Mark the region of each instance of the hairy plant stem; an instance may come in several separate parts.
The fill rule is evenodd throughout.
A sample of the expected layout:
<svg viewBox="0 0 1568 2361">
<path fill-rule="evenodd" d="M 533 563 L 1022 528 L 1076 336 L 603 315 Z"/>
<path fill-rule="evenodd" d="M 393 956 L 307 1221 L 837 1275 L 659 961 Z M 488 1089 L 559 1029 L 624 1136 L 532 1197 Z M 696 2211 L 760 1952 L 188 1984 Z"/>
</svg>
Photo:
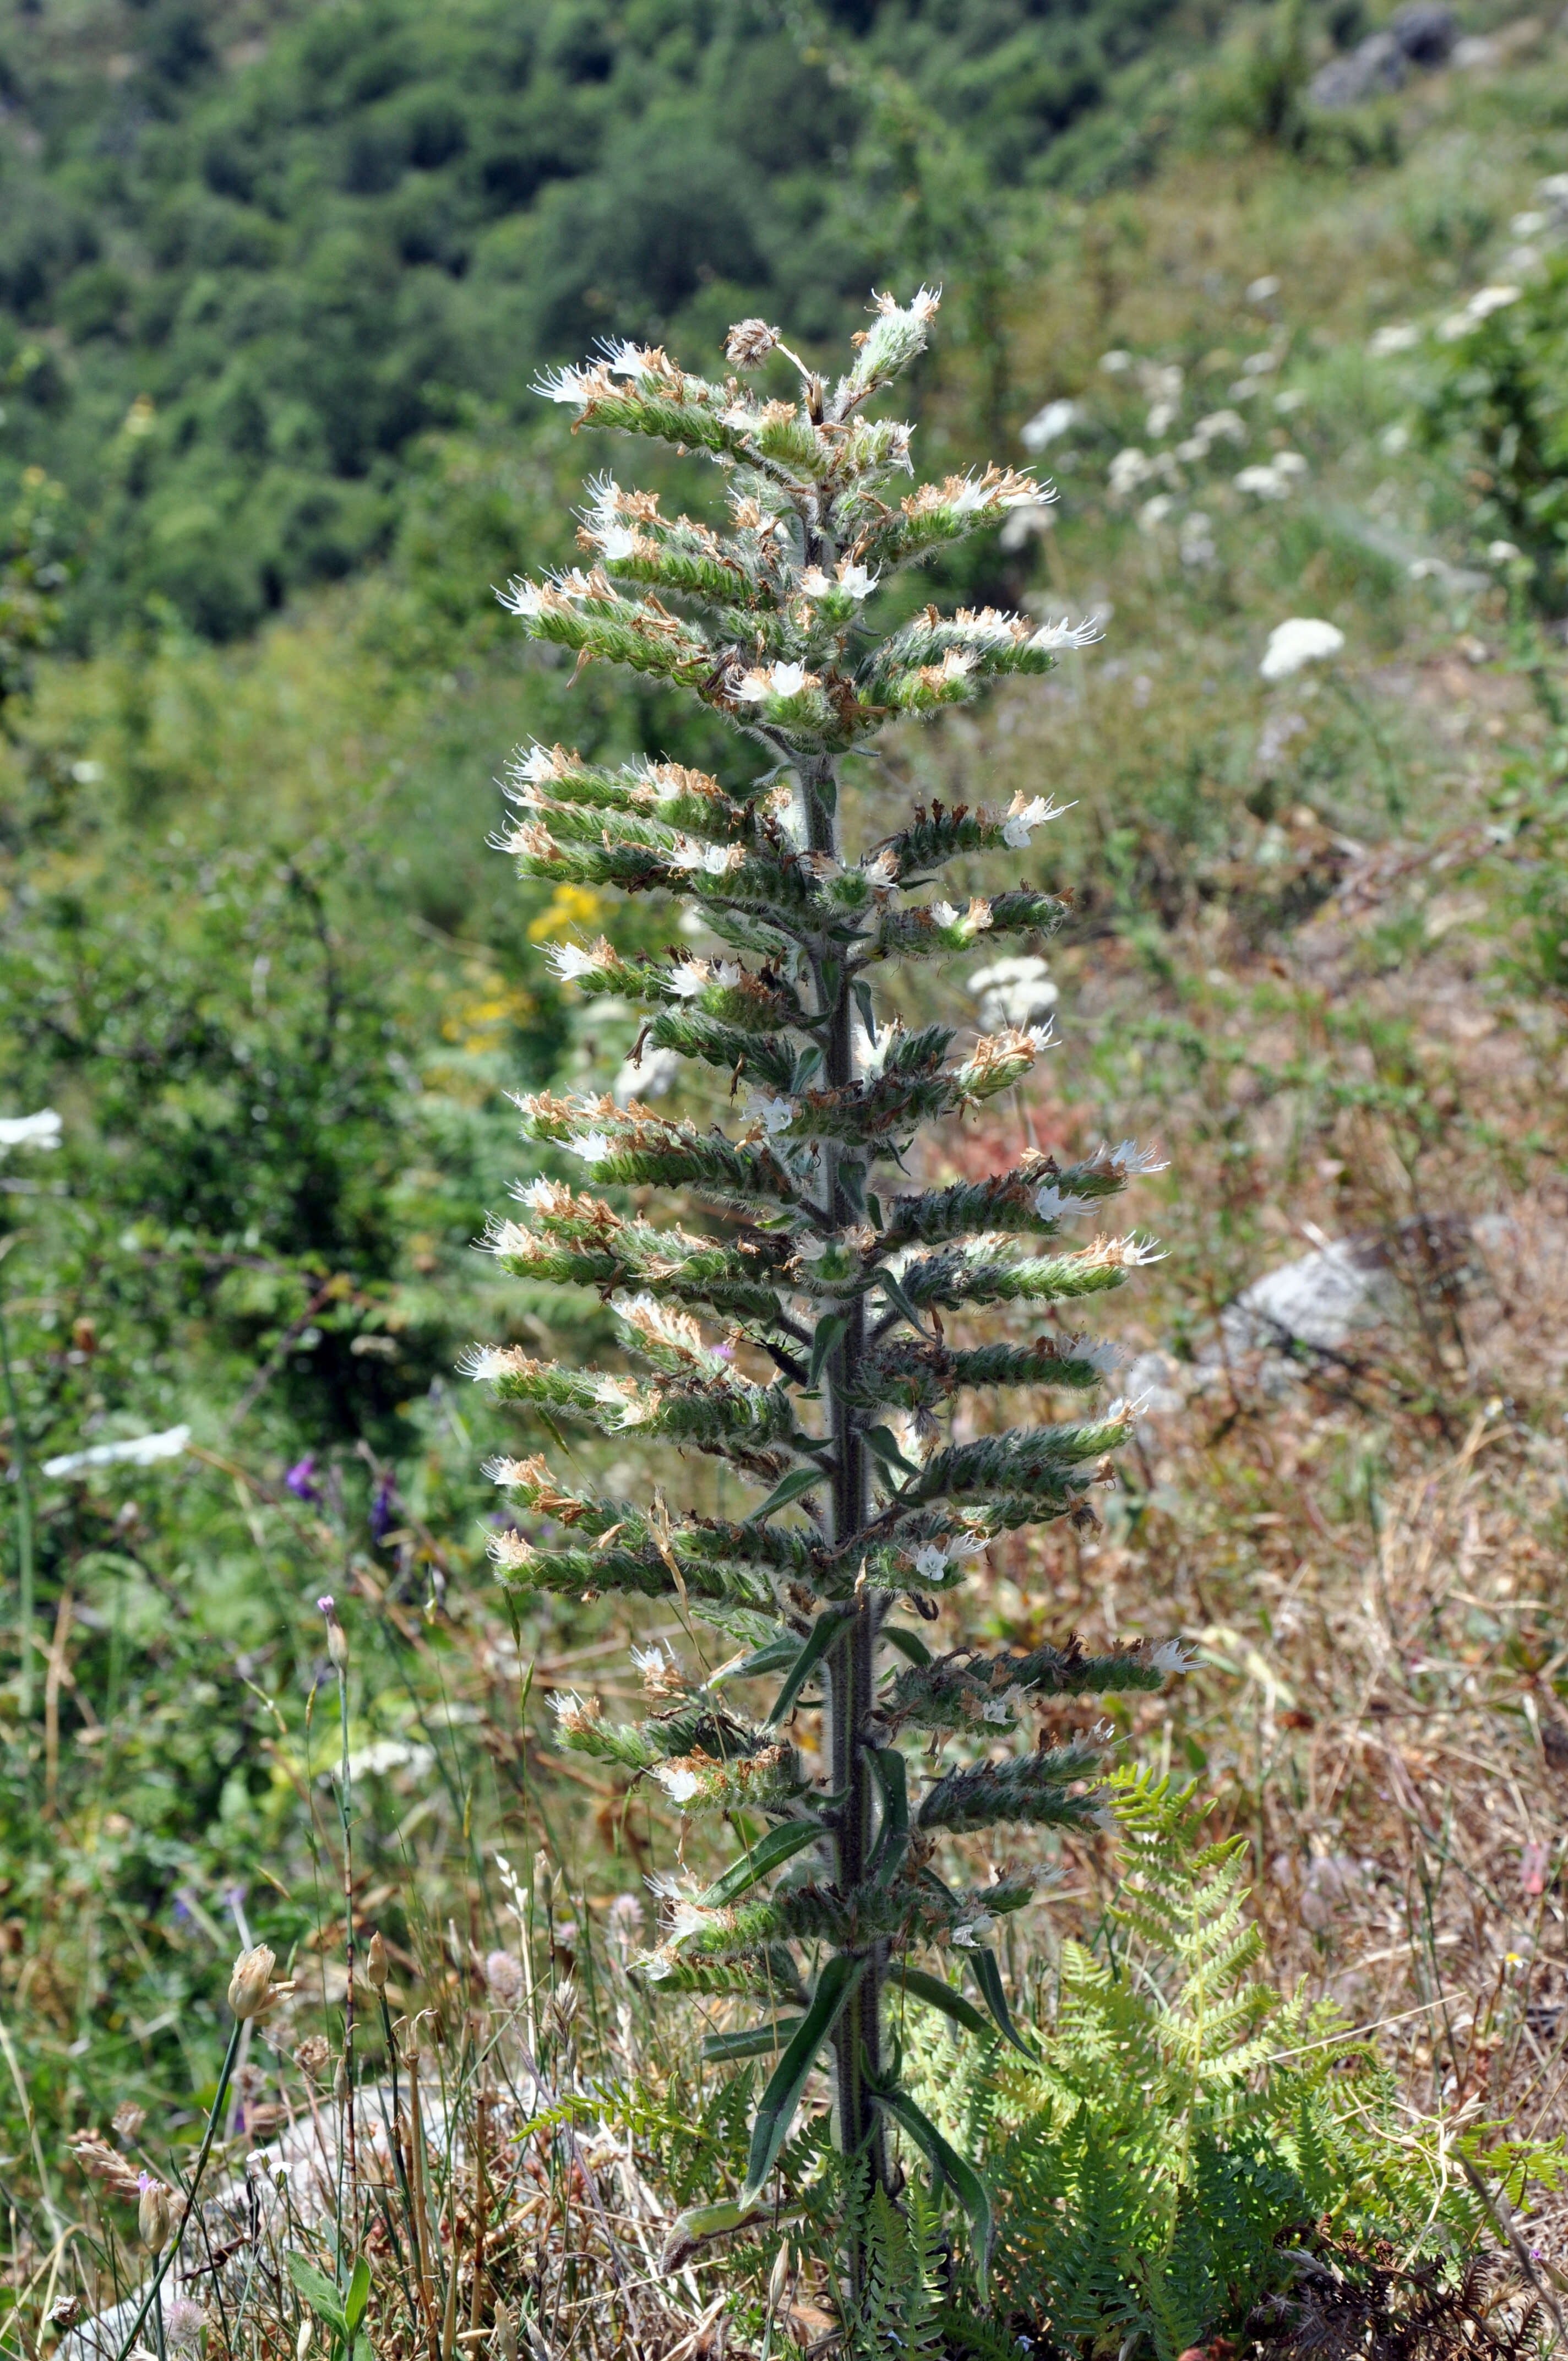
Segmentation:
<svg viewBox="0 0 1568 2361">
<path fill-rule="evenodd" d="M 879 1616 L 872 1594 L 863 1594 L 857 1612 L 826 1659 L 830 1788 L 840 1799 L 835 1814 L 836 1878 L 841 1892 L 850 1893 L 863 1882 L 873 1839 L 872 1786 L 864 1734 L 873 1698 Z M 886 1946 L 876 1946 L 856 1993 L 833 2036 L 836 2130 L 841 2153 L 866 2158 L 872 2187 L 886 2180 L 887 2161 L 881 2121 L 867 2087 L 867 2070 L 876 2076 L 881 2070 L 880 2020 Z M 827 1407 L 835 1462 L 831 1510 L 832 1540 L 840 1544 L 863 1530 L 868 1514 L 867 1455 L 850 1405 L 867 1339 L 863 1301 L 855 1299 L 848 1328 L 825 1366 Z M 840 959 L 835 981 L 818 966 L 818 1013 L 824 1019 L 825 1079 L 829 1089 L 848 1090 L 854 1082 L 852 1002 L 848 961 Z M 812 849 L 839 856 L 836 782 L 831 763 L 802 767 Z M 822 1210 L 838 1227 L 864 1217 L 841 1178 L 845 1151 L 830 1140 L 823 1147 Z M 849 2257 L 851 2285 L 859 2298 L 864 2257 L 856 2240 Z"/>
</svg>

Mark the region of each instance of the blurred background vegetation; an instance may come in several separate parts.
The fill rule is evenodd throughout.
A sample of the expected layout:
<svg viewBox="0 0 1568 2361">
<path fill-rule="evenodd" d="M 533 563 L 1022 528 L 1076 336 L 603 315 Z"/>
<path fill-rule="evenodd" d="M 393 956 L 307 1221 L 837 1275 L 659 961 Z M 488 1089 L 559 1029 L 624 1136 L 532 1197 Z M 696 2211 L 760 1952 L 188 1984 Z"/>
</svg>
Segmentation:
<svg viewBox="0 0 1568 2361">
<path fill-rule="evenodd" d="M 1568 507 L 1568 38 L 1475 0 L 1458 47 L 1346 107 L 1316 104 L 1313 79 L 1379 28 L 1354 0 L 1223 8 L 1217 0 L 852 0 L 820 9 L 756 0 L 231 5 L 223 0 L 5 0 L 0 50 L 0 1115 L 59 1110 L 63 1144 L 5 1159 L 4 1635 L 0 1637 L 0 2016 L 12 2047 L 0 2189 L 63 2187 L 62 2136 L 136 2097 L 175 2138 L 214 2079 L 235 1927 L 307 1956 L 336 1875 L 319 1591 L 334 1589 L 355 1647 L 362 1908 L 437 1990 L 462 1932 L 485 1950 L 485 1848 L 547 1849 L 592 1958 L 594 1912 L 672 1853 L 679 1825 L 536 1743 L 540 1697 L 623 1641 L 609 1609 L 510 1620 L 488 1577 L 486 1454 L 528 1442 L 454 1375 L 474 1335 L 594 1351 L 596 1308 L 501 1289 L 472 1243 L 529 1165 L 507 1093 L 611 1080 L 636 1027 L 552 983 L 537 947 L 579 930 L 656 943 L 668 918 L 515 884 L 488 848 L 507 752 L 528 737 L 733 766 L 708 721 L 521 647 L 490 587 L 567 558 L 579 480 L 615 455 L 576 444 L 528 387 L 542 366 L 630 334 L 712 368 L 728 322 L 759 310 L 828 359 L 879 283 L 946 282 L 940 337 L 915 390 L 922 470 L 1033 457 L 1062 497 L 934 583 L 933 595 L 1101 615 L 1105 647 L 971 722 L 896 735 L 864 800 L 1050 792 L 1073 806 L 1046 855 L 1076 915 L 1050 958 L 1063 1049 L 1022 1120 L 1047 1146 L 1153 1134 L 1173 1159 L 1140 1204 L 1171 1257 L 1124 1305 L 1128 1350 L 1158 1356 L 1148 1417 L 1096 1545 L 1045 1535 L 988 1572 L 998 1636 L 1187 1631 L 1204 1666 L 1127 1733 L 1146 1755 L 1215 1780 L 1223 1825 L 1245 1832 L 1277 1959 L 1368 2014 L 1412 2009 L 1408 2072 L 1465 2103 L 1550 2092 L 1565 2016 L 1558 1901 L 1568 1482 L 1562 1421 L 1568 899 L 1563 628 Z M 1270 1355 L 1219 1314 L 1259 1275 L 1333 1238 L 1385 1276 L 1353 1338 Z M 1471 1991 L 1508 1984 L 1462 2075 L 1424 2018 L 1440 1966 Z M 1257 671 L 1271 630 L 1292 613 L 1332 620 L 1343 658 L 1269 688 Z M 185 1425 L 177 1456 L 47 1477 L 50 1458 Z M 944 1146 L 955 1169 L 990 1170 L 1003 1144 L 970 1131 Z"/>
</svg>

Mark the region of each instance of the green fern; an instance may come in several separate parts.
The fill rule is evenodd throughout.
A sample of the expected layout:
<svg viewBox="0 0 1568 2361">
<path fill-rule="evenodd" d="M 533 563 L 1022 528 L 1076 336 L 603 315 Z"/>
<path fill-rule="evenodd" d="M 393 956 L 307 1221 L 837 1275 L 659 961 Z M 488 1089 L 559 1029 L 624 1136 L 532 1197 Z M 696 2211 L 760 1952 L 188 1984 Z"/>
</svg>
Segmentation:
<svg viewBox="0 0 1568 2361">
<path fill-rule="evenodd" d="M 938 2204 L 916 2183 L 910 2188 L 901 2209 L 880 2185 L 873 2190 L 866 2212 L 866 2288 L 850 2347 L 857 2361 L 889 2361 L 889 2356 L 915 2356 L 916 2361 L 936 2361 L 944 2346 L 943 2281 L 947 2260 Z"/>
<path fill-rule="evenodd" d="M 1285 2000 L 1254 1973 L 1262 1941 L 1245 1910 L 1245 1839 L 1205 1842 L 1200 1805 L 1168 1781 L 1128 1772 L 1113 1782 L 1129 1857 L 1100 1951 L 1064 1942 L 1057 2007 L 1034 2059 L 992 2048 L 988 2062 L 997 2091 L 991 2180 L 1004 2200 L 995 2268 L 999 2312 L 1087 2360 L 1114 2353 L 1164 2361 L 1244 2323 L 1254 2306 L 1289 2275 L 1286 2248 L 1321 2235 L 1362 2242 L 1387 2237 L 1407 2253 L 1461 2255 L 1475 2242 L 1476 2214 L 1408 2136 L 1396 2140 L 1393 2081 L 1366 2046 L 1352 2039 L 1333 2006 Z"/>
</svg>

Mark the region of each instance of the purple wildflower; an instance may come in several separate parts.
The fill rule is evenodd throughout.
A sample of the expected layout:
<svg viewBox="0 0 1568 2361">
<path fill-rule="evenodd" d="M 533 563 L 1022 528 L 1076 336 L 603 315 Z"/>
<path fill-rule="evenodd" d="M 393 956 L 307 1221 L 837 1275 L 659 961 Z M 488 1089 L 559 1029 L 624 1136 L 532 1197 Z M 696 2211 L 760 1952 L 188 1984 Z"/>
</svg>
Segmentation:
<svg viewBox="0 0 1568 2361">
<path fill-rule="evenodd" d="M 369 1514 L 369 1527 L 373 1541 L 378 1544 L 393 1525 L 397 1487 L 389 1475 L 381 1478 L 378 1485 Z"/>
<path fill-rule="evenodd" d="M 319 1501 L 321 1495 L 314 1482 L 315 1459 L 313 1454 L 306 1454 L 285 1473 L 284 1487 L 302 1501 L 312 1502 Z"/>
</svg>

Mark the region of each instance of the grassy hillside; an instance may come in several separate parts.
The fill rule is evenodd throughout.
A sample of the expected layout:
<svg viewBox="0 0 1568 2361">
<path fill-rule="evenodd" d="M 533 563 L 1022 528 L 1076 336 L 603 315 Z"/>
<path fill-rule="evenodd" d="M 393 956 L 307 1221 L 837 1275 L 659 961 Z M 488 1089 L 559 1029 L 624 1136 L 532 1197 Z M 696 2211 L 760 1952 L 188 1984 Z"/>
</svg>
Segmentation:
<svg viewBox="0 0 1568 2361">
<path fill-rule="evenodd" d="M 10 1504 L 25 1452 L 35 1509 L 30 1716 L 13 1648 L 0 1692 L 0 2012 L 15 2033 L 40 2143 L 0 2089 L 24 2209 L 38 2179 L 83 2202 L 60 2152 L 65 2130 L 103 2122 L 122 2097 L 178 2142 L 211 2084 L 236 1885 L 249 1924 L 325 1983 L 335 1839 L 318 1591 L 353 1627 L 362 1905 L 397 1945 L 408 1990 L 440 1997 L 503 1924 L 487 1851 L 545 1849 L 554 1971 L 587 1974 L 612 1898 L 674 1855 L 681 1828 L 619 1778 L 574 1784 L 543 1738 L 542 1694 L 623 1642 L 617 1611 L 510 1622 L 488 1583 L 487 1450 L 532 1447 L 522 1422 L 492 1423 L 453 1377 L 477 1333 L 587 1357 L 596 1306 L 496 1290 L 469 1249 L 526 1167 L 505 1093 L 552 1078 L 605 1086 L 632 1049 L 637 1025 L 549 982 L 536 946 L 601 925 L 591 897 L 519 890 L 485 848 L 496 777 L 522 739 L 731 761 L 674 708 L 523 657 L 488 586 L 565 555 L 561 509 L 584 472 L 616 462 L 526 407 L 535 356 L 581 344 L 591 241 L 644 208 L 665 150 L 649 126 L 696 121 L 716 154 L 727 80 L 769 59 L 800 150 L 726 180 L 760 210 L 745 269 L 657 296 L 641 263 L 601 316 L 699 353 L 734 311 L 826 328 L 872 272 L 966 256 L 922 390 L 925 465 L 1037 452 L 1062 497 L 937 590 L 1102 616 L 1105 644 L 978 720 L 894 735 L 887 763 L 946 802 L 1047 790 L 1072 807 L 1035 844 L 1043 881 L 1076 898 L 1073 923 L 1045 956 L 1059 996 L 1052 1086 L 1007 1115 L 1047 1145 L 1163 1139 L 1171 1170 L 1135 1207 L 1170 1255 L 1126 1304 L 1129 1354 L 1157 1353 L 1148 1417 L 1098 1533 L 996 1553 L 981 1578 L 998 1639 L 1186 1633 L 1201 1667 L 1124 1733 L 1148 1759 L 1202 1773 L 1245 1833 L 1279 1973 L 1390 2023 L 1405 2092 L 1559 2129 L 1567 850 L 1560 620 L 1500 533 L 1498 501 L 1519 489 L 1486 406 L 1507 383 L 1510 318 L 1550 354 L 1556 295 L 1552 204 L 1541 181 L 1568 170 L 1568 46 L 1528 32 L 1347 122 L 1312 120 L 1299 88 L 1328 31 L 1245 16 L 1211 50 L 1150 54 L 1119 85 L 1121 112 L 1074 110 L 1016 68 L 1051 55 L 1029 18 L 998 8 L 840 19 L 835 55 L 891 62 L 932 108 L 917 153 L 974 175 L 905 181 L 888 164 L 886 115 L 813 160 L 845 86 L 779 28 L 732 11 L 627 9 L 586 67 L 588 13 L 475 11 L 433 60 L 435 21 L 387 10 L 375 90 L 311 46 L 367 18 L 18 18 L 9 35 L 43 137 L 5 169 L 66 223 L 50 192 L 71 189 L 100 245 L 50 279 L 16 348 L 6 447 L 63 480 L 73 547 L 66 642 L 9 708 L 5 781 L 4 1113 L 55 1105 L 65 1131 L 5 1166 Z M 1351 1240 L 1381 1276 L 1362 1323 L 1338 1345 L 1279 1357 L 1218 1324 L 1238 1290 L 1326 1238 Z M 497 125 L 582 137 L 593 159 L 519 195 L 485 194 Z M 262 580 L 295 498 L 359 521 L 328 566 Z M 1291 615 L 1324 619 L 1344 634 L 1342 656 L 1273 685 L 1259 677 L 1268 634 Z M 185 1422 L 182 1455 L 47 1480 L 43 1462 Z M 1064 1849 L 1066 1898 L 1040 1938 L 1092 1924 L 1107 1888 L 1103 1851 Z M 106 325 L 60 330 L 78 274 L 118 269 L 131 290 Z M 464 117 L 466 145 L 420 162 L 409 127 L 438 90 Z M 1087 18 L 1083 96 L 1102 85 L 1137 27 Z M 393 259 L 393 224 L 438 217 L 466 258 Z M 762 224 L 781 189 L 828 191 L 797 238 Z M 267 434 L 246 451 L 216 423 L 252 382 Z M 534 37 L 520 93 L 503 106 L 495 43 Z M 987 1171 L 999 1141 L 970 1130 L 944 1145 L 953 1171 Z M 374 439 L 348 466 L 329 423 L 341 406 Z M 208 154 L 251 158 L 249 186 L 214 188 Z M 672 1461 L 672 1496 L 713 1500 L 712 1477 Z M 1485 285 L 1525 291 L 1451 337 Z M 361 133 L 387 185 L 345 186 Z M 270 238 L 241 252 L 202 245 L 213 224 Z M 6 1617 L 15 1627 L 20 1524 L 6 1532 Z M 237 581 L 225 622 L 188 586 Z M 931 1006 L 951 1021 L 974 1011 L 938 974 Z M 291 2041 L 335 2020 L 302 1998 Z M 276 422 L 310 412 L 292 457 Z"/>
<path fill-rule="evenodd" d="M 646 0 L 619 9 L 569 0 L 466 0 L 435 15 L 402 0 L 307 7 L 93 4 L 13 13 L 0 39 L 0 378 L 9 386 L 0 477 L 39 464 L 66 484 L 82 573 L 70 609 L 77 644 L 159 597 L 205 636 L 241 635 L 299 588 L 343 577 L 387 550 L 400 511 L 410 444 L 486 406 L 519 423 L 534 370 L 607 335 L 667 335 L 709 360 L 729 319 L 764 304 L 807 340 L 839 333 L 872 282 L 898 272 L 963 278 L 977 335 L 996 333 L 992 214 L 1000 198 L 1048 179 L 1060 136 L 1102 104 L 1117 72 L 1146 49 L 1173 0 L 1106 0 L 1070 15 L 1022 0 L 951 10 L 903 0 L 803 12 L 762 1 Z"/>
</svg>

